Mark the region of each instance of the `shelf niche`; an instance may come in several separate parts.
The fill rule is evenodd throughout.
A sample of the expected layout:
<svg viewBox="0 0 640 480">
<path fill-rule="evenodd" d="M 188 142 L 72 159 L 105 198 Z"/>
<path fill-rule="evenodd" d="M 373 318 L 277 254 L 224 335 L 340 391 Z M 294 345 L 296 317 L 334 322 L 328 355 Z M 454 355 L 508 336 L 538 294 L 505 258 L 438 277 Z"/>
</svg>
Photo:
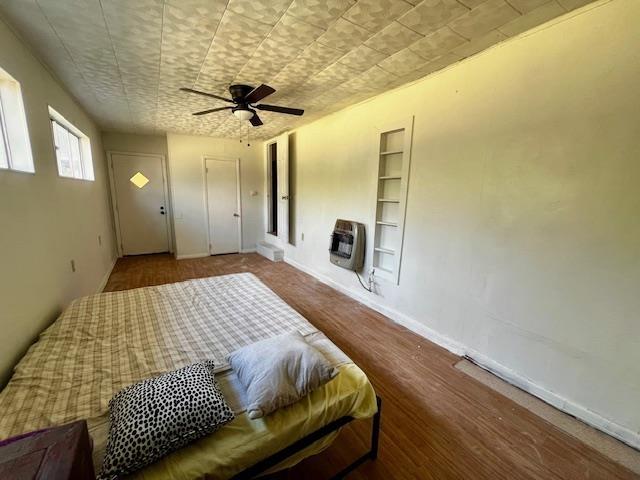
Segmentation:
<svg viewBox="0 0 640 480">
<path fill-rule="evenodd" d="M 401 263 L 409 169 L 413 126 L 413 117 L 388 125 L 376 131 L 378 163 L 375 215 L 375 233 L 372 251 L 373 266 L 376 270 L 376 275 L 398 284 Z"/>
</svg>

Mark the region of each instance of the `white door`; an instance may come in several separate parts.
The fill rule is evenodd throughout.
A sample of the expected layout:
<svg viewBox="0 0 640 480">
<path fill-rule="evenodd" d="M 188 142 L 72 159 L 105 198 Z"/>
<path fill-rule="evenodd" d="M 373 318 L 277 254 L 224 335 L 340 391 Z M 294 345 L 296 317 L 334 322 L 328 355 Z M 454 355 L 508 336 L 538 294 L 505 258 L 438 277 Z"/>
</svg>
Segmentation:
<svg viewBox="0 0 640 480">
<path fill-rule="evenodd" d="M 146 156 L 131 154 L 111 154 L 111 162 L 113 185 L 115 192 L 116 221 L 118 226 L 122 255 L 133 255 L 165 252 L 169 251 L 167 211 L 167 204 L 165 196 L 165 181 L 162 157 L 156 156 Z"/>
<path fill-rule="evenodd" d="M 281 135 L 277 138 L 277 160 L 278 170 L 277 174 L 278 182 L 278 236 L 284 244 L 289 243 L 289 135 L 285 133 Z"/>
<path fill-rule="evenodd" d="M 238 162 L 225 160 L 205 159 L 209 232 L 209 253 L 213 255 L 221 254 L 236 253 L 240 251 L 241 234 L 239 190 L 238 181 Z"/>
</svg>

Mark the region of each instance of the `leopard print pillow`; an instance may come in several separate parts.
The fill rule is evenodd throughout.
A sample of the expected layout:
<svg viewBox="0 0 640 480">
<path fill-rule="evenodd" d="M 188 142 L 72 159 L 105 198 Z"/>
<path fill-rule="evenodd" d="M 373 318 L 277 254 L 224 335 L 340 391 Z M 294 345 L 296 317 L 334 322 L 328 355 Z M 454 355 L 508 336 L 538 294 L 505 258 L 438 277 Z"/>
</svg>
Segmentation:
<svg viewBox="0 0 640 480">
<path fill-rule="evenodd" d="M 115 395 L 109 403 L 110 413 L 110 427 L 106 452 L 100 479 L 111 479 L 133 472 L 147 465 L 201 437 L 209 434 L 234 419 L 234 414 L 227 404 L 214 378 L 213 371 L 214 365 L 212 361 L 198 363 L 128 386 Z"/>
</svg>

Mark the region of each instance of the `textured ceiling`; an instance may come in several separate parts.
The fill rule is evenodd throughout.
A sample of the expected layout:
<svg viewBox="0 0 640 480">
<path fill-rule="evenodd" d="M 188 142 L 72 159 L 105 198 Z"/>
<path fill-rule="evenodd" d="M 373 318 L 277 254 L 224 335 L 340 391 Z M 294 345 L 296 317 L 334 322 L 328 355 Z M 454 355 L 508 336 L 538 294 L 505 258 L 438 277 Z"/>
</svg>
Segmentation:
<svg viewBox="0 0 640 480">
<path fill-rule="evenodd" d="M 230 137 L 239 135 L 240 122 L 227 111 L 194 118 L 192 112 L 227 104 L 177 90 L 183 86 L 228 96 L 227 87 L 232 83 L 267 84 L 278 90 L 264 102 L 306 109 L 302 118 L 260 111 L 264 126 L 250 130 L 253 137 L 267 138 L 305 122 L 422 77 L 591 1 L 579 0 L 223 0 L 0 0 L 0 14 L 25 38 L 105 130 L 146 133 L 173 132 Z"/>
</svg>

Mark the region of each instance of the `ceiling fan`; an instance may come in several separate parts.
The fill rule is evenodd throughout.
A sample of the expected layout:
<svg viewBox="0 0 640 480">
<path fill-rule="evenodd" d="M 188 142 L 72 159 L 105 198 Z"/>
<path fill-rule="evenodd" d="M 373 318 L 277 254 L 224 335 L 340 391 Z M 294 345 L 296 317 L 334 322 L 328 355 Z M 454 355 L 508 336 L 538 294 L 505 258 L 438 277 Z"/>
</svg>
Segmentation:
<svg viewBox="0 0 640 480">
<path fill-rule="evenodd" d="M 193 93 L 213 98 L 235 104 L 235 106 L 219 107 L 193 113 L 193 115 L 198 116 L 224 110 L 231 110 L 234 115 L 241 120 L 249 120 L 251 124 L 255 127 L 262 125 L 263 123 L 254 109 L 300 116 L 305 112 L 301 109 L 262 104 L 255 104 L 276 91 L 268 85 L 263 84 L 255 88 L 245 85 L 231 85 L 229 89 L 232 99 L 228 99 L 214 94 L 203 92 L 189 88 L 180 88 L 181 91 Z"/>
</svg>

